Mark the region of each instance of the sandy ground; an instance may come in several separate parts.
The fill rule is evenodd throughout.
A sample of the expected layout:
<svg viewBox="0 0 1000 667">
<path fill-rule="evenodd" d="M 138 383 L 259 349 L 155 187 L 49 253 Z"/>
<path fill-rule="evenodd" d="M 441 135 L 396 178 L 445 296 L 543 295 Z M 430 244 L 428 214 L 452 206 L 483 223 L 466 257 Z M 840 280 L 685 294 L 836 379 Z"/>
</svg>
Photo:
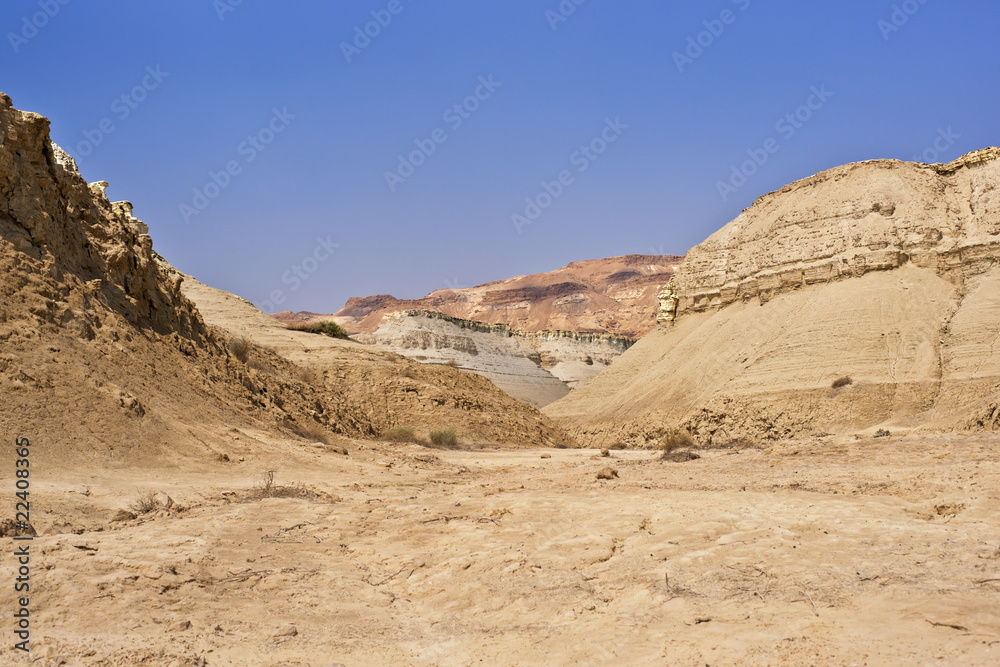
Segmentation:
<svg viewBox="0 0 1000 667">
<path fill-rule="evenodd" d="M 1000 435 L 872 439 L 833 438 L 788 442 L 766 449 L 704 451 L 702 459 L 679 464 L 656 461 L 652 452 L 613 452 L 607 459 L 590 450 L 446 451 L 347 440 L 348 456 L 324 446 L 260 440 L 253 457 L 194 468 L 33 470 L 32 518 L 41 535 L 31 543 L 32 654 L 12 650 L 12 619 L 7 615 L 0 663 L 15 665 L 474 665 L 487 664 L 870 665 L 994 665 L 1000 663 L 1000 470 L 995 454 Z M 144 491 L 165 491 L 177 504 L 128 521 L 111 522 L 111 516 Z M 249 499 L 250 491 L 271 468 L 279 485 L 312 489 L 311 497 Z M 0 582 L 13 582 L 15 565 L 8 554 L 0 568 Z M 0 604 L 13 609 L 13 587 L 3 583 Z M 610 465 L 618 478 L 598 481 L 595 473 Z M 252 443 L 259 434 L 234 431 L 233 437 Z M 15 549 L 10 537 L 2 539 L 5 554 Z"/>
</svg>

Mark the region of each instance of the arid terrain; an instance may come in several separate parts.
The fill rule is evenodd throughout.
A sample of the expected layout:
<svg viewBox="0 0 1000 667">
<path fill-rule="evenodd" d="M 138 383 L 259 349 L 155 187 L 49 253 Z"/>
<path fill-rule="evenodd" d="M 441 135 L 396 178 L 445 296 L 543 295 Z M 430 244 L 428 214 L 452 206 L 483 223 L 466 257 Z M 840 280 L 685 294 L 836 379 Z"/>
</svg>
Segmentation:
<svg viewBox="0 0 1000 667">
<path fill-rule="evenodd" d="M 231 463 L 126 466 L 105 460 L 67 472 L 52 462 L 38 465 L 34 501 L 38 510 L 33 621 L 37 639 L 33 663 L 3 642 L 0 659 L 4 664 L 67 665 L 473 665 L 478 664 L 995 665 L 1000 655 L 1000 526 L 1000 470 L 997 435 L 873 439 L 827 438 L 782 442 L 763 449 L 710 450 L 688 463 L 659 462 L 651 452 L 615 452 L 605 459 L 592 450 L 442 451 L 343 439 L 349 455 L 247 429 L 231 430 Z M 165 491 L 176 505 L 133 520 L 111 522 L 112 516 L 146 491 Z M 301 497 L 251 499 L 266 470 Z M 619 474 L 609 482 L 595 478 L 607 466 Z M 0 576 L 11 577 L 14 567 L 5 558 Z M 1 604 L 10 609 L 12 592 L 5 586 Z"/>
<path fill-rule="evenodd" d="M 1000 662 L 1000 434 L 997 279 L 999 150 L 982 151 L 946 166 L 880 161 L 833 169 L 768 195 L 687 256 L 676 277 L 677 318 L 656 325 L 656 290 L 674 265 L 637 272 L 636 300 L 626 309 L 646 326 L 642 340 L 540 411 L 482 376 L 442 363 L 422 363 L 375 345 L 291 330 L 245 300 L 184 275 L 155 253 L 149 227 L 134 217 L 131 203 L 110 201 L 105 182 L 86 184 L 72 159 L 50 140 L 47 118 L 14 109 L 9 96 L 0 98 L 0 433 L 0 492 L 7 494 L 8 515 L 0 518 L 1 664 L 42 666 L 623 664 L 736 665 L 994 665 Z M 17 547 L 30 543 L 30 654 L 14 648 L 12 609 L 19 608 Z M 30 527 L 14 524 L 16 437 L 30 438 Z M 539 346 L 539 364 L 562 382 L 581 360 Z M 570 312 L 528 308 L 550 327 Z M 582 319 L 576 332 L 611 330 L 611 321 Z M 655 447 L 673 438 L 689 442 L 665 459 Z M 480 326 L 424 316 L 463 331 Z M 412 329 L 387 342 L 403 347 Z M 431 443 L 443 431 L 457 441 Z"/>
</svg>

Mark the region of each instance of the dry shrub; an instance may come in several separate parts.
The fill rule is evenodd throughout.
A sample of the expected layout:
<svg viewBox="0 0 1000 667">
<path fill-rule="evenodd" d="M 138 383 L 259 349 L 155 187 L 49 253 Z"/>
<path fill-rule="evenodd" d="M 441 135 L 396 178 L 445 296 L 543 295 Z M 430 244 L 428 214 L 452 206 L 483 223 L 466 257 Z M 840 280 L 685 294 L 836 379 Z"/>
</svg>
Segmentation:
<svg viewBox="0 0 1000 667">
<path fill-rule="evenodd" d="M 274 470 L 268 470 L 262 473 L 260 482 L 258 484 L 254 489 L 254 495 L 259 498 L 268 498 L 273 497 L 276 489 L 274 482 L 276 471 Z"/>
<path fill-rule="evenodd" d="M 658 447 L 665 454 L 684 448 L 692 448 L 696 447 L 696 443 L 689 433 L 676 428 L 668 431 L 660 440 Z"/>
<path fill-rule="evenodd" d="M 844 376 L 833 381 L 832 385 L 831 385 L 833 389 L 837 389 L 853 384 L 853 379 L 849 376 Z"/>
<path fill-rule="evenodd" d="M 251 343 L 246 337 L 238 337 L 229 341 L 228 346 L 229 351 L 241 362 L 246 363 L 249 357 L 251 347 Z"/>
<path fill-rule="evenodd" d="M 454 359 L 450 359 L 440 364 L 451 368 L 459 369 L 459 363 Z"/>
<path fill-rule="evenodd" d="M 382 434 L 381 439 L 388 442 L 405 443 L 421 444 L 421 441 L 413 429 L 405 427 L 394 427 Z"/>
<path fill-rule="evenodd" d="M 455 431 L 448 429 L 444 430 L 432 430 L 429 435 L 431 443 L 439 447 L 452 448 L 456 448 L 458 443 Z"/>
<path fill-rule="evenodd" d="M 689 433 L 676 428 L 668 431 L 661 439 L 657 448 L 662 452 L 660 459 L 664 461 L 681 462 L 698 459 L 701 456 L 689 450 L 697 447 L 697 443 Z"/>
<path fill-rule="evenodd" d="M 262 473 L 259 482 L 241 499 L 245 501 L 256 501 L 269 498 L 297 498 L 311 500 L 330 499 L 329 495 L 300 484 L 293 484 L 289 486 L 278 485 L 275 480 L 276 476 L 276 470 L 267 470 Z"/>
<path fill-rule="evenodd" d="M 145 493 L 140 493 L 128 504 L 129 510 L 137 515 L 142 515 L 159 509 L 160 503 L 157 501 L 155 492 L 149 492 Z"/>
</svg>

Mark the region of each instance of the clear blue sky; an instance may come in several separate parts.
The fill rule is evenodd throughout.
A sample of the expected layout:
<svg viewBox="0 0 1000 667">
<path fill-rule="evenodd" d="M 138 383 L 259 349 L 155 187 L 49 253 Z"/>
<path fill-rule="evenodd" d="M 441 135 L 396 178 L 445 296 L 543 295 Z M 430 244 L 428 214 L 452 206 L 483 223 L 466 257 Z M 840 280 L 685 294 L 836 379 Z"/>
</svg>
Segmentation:
<svg viewBox="0 0 1000 667">
<path fill-rule="evenodd" d="M 760 194 L 841 163 L 874 158 L 911 159 L 938 145 L 940 162 L 997 142 L 1000 7 L 994 2 L 840 0 L 824 2 L 593 0 L 396 0 L 322 1 L 186 0 L 158 3 L 117 0 L 6 0 L 1 8 L 0 85 L 18 107 L 51 117 L 53 139 L 78 159 L 86 179 L 110 181 L 109 197 L 131 200 L 151 229 L 155 248 L 183 271 L 265 306 L 275 290 L 284 300 L 270 310 L 336 311 L 348 297 L 380 293 L 412 298 L 454 284 L 463 286 L 560 267 L 570 261 L 631 253 L 682 253 L 736 216 Z M 744 183 L 731 172 L 751 156 L 768 158 Z M 435 148 L 411 174 L 399 159 L 419 148 Z M 345 50 L 376 17 L 386 24 L 367 27 L 376 36 Z M 719 181 L 742 184 L 722 198 Z M 511 215 L 537 217 L 518 230 Z M 549 205 L 537 215 L 524 199 Z"/>
</svg>

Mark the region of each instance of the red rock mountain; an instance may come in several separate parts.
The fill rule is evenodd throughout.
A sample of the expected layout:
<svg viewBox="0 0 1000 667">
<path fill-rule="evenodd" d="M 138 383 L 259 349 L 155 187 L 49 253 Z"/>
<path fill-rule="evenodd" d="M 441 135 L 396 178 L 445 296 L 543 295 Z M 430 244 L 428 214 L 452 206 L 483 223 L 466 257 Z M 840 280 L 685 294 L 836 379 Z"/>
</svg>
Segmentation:
<svg viewBox="0 0 1000 667">
<path fill-rule="evenodd" d="M 658 302 L 656 296 L 660 286 L 667 283 L 683 261 L 683 256 L 628 255 L 612 258 L 575 262 L 555 271 L 516 277 L 468 288 L 438 290 L 420 299 L 403 300 L 387 295 L 350 298 L 342 309 L 331 316 L 351 333 L 373 332 L 394 313 L 406 310 L 426 310 L 437 311 L 453 317 L 509 326 L 524 331 L 561 330 L 622 334 L 637 337 L 653 329 Z M 286 311 L 273 316 L 285 323 L 319 318 L 314 313 L 294 313 Z"/>
</svg>

